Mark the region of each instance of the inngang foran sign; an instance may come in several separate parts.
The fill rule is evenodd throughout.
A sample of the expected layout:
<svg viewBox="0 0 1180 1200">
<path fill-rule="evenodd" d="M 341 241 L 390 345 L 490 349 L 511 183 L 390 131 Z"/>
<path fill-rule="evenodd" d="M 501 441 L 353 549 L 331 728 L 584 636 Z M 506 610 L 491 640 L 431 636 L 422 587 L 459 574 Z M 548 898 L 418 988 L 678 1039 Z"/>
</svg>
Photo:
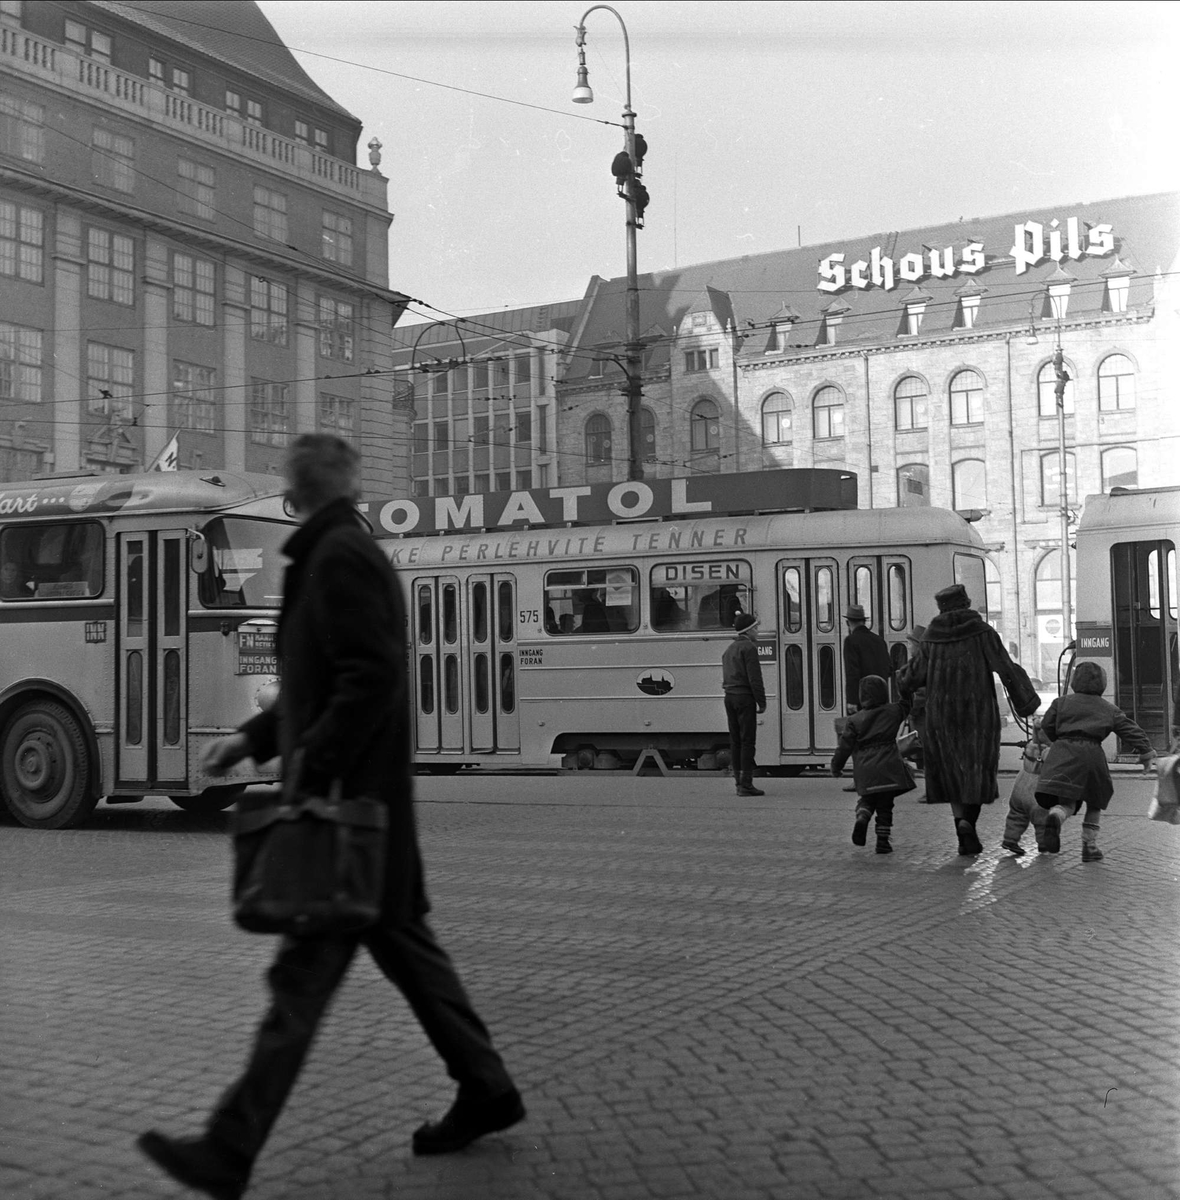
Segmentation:
<svg viewBox="0 0 1180 1200">
<path fill-rule="evenodd" d="M 864 290 L 875 286 L 889 291 L 901 281 L 917 283 L 926 278 L 949 278 L 960 274 L 976 274 L 989 265 L 984 243 L 973 241 L 959 248 L 948 246 L 941 249 L 923 247 L 924 253 L 908 252 L 897 261 L 883 254 L 880 245 L 871 249 L 868 260 L 860 259 L 845 268 L 846 253 L 840 252 L 829 255 L 820 261 L 818 291 L 837 292 L 849 286 Z M 1084 229 L 1078 217 L 1068 217 L 1063 229 L 1056 217 L 1046 225 L 1030 220 L 1014 226 L 1014 242 L 1006 256 L 993 256 L 992 263 L 999 257 L 1011 257 L 1017 275 L 1047 259 L 1059 264 L 1063 259 L 1078 260 L 1084 257 L 1102 257 L 1114 252 L 1113 226 L 1105 223 L 1095 224 Z"/>
</svg>

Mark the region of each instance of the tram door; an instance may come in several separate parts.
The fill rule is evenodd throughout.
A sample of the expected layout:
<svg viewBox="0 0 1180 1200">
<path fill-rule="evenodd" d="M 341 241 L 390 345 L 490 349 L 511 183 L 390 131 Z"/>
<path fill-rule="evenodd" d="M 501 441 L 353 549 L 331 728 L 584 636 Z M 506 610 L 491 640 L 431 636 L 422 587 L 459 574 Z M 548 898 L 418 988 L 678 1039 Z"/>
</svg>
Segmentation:
<svg viewBox="0 0 1180 1200">
<path fill-rule="evenodd" d="M 781 660 L 780 664 L 781 736 L 783 751 L 831 752 L 836 748 L 835 718 L 843 715 L 842 694 L 840 596 L 838 564 L 832 557 L 780 560 L 777 569 L 779 594 Z"/>
<path fill-rule="evenodd" d="M 413 596 L 414 692 L 416 715 L 416 743 L 418 750 L 428 752 L 463 752 L 463 709 L 461 698 L 461 584 L 454 576 L 415 579 Z"/>
<path fill-rule="evenodd" d="M 117 682 L 118 783 L 148 786 L 187 785 L 187 660 L 185 630 L 188 570 L 186 532 L 182 530 L 118 533 L 119 603 Z"/>
<path fill-rule="evenodd" d="M 1170 744 L 1171 728 L 1180 722 L 1176 708 L 1180 695 L 1178 679 L 1177 566 L 1175 545 L 1169 539 L 1119 543 L 1112 547 L 1114 686 L 1114 702 L 1147 733 L 1158 750 L 1165 751 Z"/>
<path fill-rule="evenodd" d="M 468 689 L 472 752 L 519 751 L 520 737 L 517 707 L 516 600 L 516 581 L 511 575 L 473 575 L 466 580 L 468 621 L 470 644 Z"/>
</svg>

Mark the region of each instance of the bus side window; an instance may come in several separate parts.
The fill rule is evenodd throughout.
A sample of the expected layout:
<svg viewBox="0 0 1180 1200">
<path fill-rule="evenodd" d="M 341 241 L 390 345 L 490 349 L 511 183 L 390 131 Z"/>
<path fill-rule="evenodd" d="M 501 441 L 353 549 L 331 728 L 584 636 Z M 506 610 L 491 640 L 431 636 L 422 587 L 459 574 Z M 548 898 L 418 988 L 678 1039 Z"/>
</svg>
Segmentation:
<svg viewBox="0 0 1180 1200">
<path fill-rule="evenodd" d="M 56 522 L 52 524 L 8 528 L 0 536 L 0 597 L 8 599 L 79 599 L 98 595 L 102 592 L 104 539 L 102 527 L 94 522 Z"/>
</svg>

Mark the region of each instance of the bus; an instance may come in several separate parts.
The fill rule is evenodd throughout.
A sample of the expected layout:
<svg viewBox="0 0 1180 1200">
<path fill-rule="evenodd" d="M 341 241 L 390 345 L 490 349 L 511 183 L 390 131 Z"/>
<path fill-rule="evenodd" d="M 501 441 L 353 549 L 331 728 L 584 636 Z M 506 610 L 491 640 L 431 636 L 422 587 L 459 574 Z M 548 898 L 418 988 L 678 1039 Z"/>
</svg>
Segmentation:
<svg viewBox="0 0 1180 1200">
<path fill-rule="evenodd" d="M 376 513 L 377 533 L 399 533 L 381 542 L 407 587 L 416 764 L 424 771 L 621 769 L 639 772 L 724 769 L 728 762 L 728 737 L 720 686 L 720 661 L 737 611 L 755 611 L 761 619 L 758 644 L 769 701 L 759 729 L 758 762 L 788 775 L 828 762 L 836 744 L 835 720 L 847 712 L 843 666 L 844 610 L 849 603 L 863 606 L 870 626 L 887 640 L 895 667 L 907 659 L 906 636 L 936 613 L 935 592 L 960 581 L 986 616 L 985 547 L 965 517 L 937 508 L 858 509 L 854 476 L 844 471 L 781 471 L 531 491 L 507 495 L 395 501 Z M 605 514 L 611 522 L 580 524 L 578 518 Z"/>
<path fill-rule="evenodd" d="M 1180 486 L 1143 489 L 1112 489 L 1111 494 L 1087 496 L 1077 530 L 1076 644 L 1074 662 L 1093 661 L 1104 667 L 1108 680 L 1106 697 L 1144 729 L 1159 752 L 1167 752 L 1180 734 L 1180 668 L 1178 664 L 1177 577 L 1176 545 L 1180 538 Z M 1113 736 L 1105 745 L 1111 761 L 1137 761 Z"/>
<path fill-rule="evenodd" d="M 296 526 L 284 503 L 281 479 L 219 471 L 61 477 L 0 485 L 0 676 L 0 799 L 9 814 L 25 826 L 53 829 L 78 826 L 102 797 L 119 804 L 162 793 L 184 810 L 207 811 L 228 807 L 247 784 L 272 781 L 278 772 L 243 764 L 216 782 L 199 771 L 199 754 L 207 741 L 227 733 L 276 695 L 277 663 L 274 642 L 283 568 L 280 547 Z"/>
</svg>

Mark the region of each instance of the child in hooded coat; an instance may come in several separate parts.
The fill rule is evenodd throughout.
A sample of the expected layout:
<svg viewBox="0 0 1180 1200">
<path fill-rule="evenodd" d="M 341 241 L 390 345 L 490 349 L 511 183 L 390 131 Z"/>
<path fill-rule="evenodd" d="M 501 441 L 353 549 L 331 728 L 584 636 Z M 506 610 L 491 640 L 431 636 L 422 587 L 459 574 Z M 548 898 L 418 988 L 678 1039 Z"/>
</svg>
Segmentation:
<svg viewBox="0 0 1180 1200">
<path fill-rule="evenodd" d="M 1041 723 L 1041 732 L 1053 743 L 1044 760 L 1036 791 L 1036 802 L 1047 811 L 1041 848 L 1050 853 L 1059 852 L 1061 824 L 1085 805 L 1082 832 L 1082 862 L 1099 861 L 1104 857 L 1097 845 L 1100 816 L 1113 795 L 1113 785 L 1102 742 L 1112 731 L 1140 755 L 1140 762 L 1147 766 L 1155 759 L 1155 750 L 1145 732 L 1119 709 L 1103 698 L 1107 680 L 1104 670 L 1094 662 L 1083 662 L 1074 670 L 1071 685 L 1074 694 L 1060 697 L 1052 702 Z"/>
<path fill-rule="evenodd" d="M 877 854 L 892 853 L 891 838 L 893 806 L 896 796 L 914 789 L 916 785 L 897 747 L 897 733 L 909 710 L 909 700 L 889 703 L 889 685 L 881 676 L 869 675 L 861 679 L 859 685 L 860 709 L 847 719 L 837 750 L 831 762 L 831 773 L 837 777 L 850 756 L 853 760 L 853 779 L 858 796 L 852 840 L 858 847 L 866 844 L 868 822 L 876 815 Z"/>
</svg>

